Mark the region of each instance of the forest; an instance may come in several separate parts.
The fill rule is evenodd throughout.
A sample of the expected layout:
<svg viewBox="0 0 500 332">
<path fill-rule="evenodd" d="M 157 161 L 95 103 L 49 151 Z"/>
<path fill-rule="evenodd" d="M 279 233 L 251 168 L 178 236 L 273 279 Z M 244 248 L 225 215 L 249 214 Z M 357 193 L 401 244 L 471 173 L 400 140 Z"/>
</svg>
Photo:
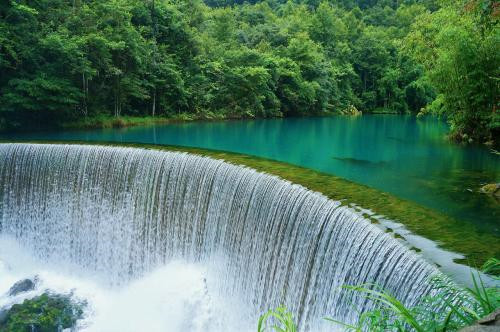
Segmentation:
<svg viewBox="0 0 500 332">
<path fill-rule="evenodd" d="M 342 114 L 360 111 L 364 113 L 394 113 L 435 114 L 447 119 L 451 127 L 450 137 L 457 141 L 498 144 L 500 133 L 500 117 L 497 110 L 499 104 L 500 50 L 498 22 L 500 6 L 495 0 L 278 0 L 251 1 L 229 0 L 72 0 L 12 0 L 0 2 L 0 127 L 3 131 L 55 127 L 97 118 L 146 117 L 213 119 L 279 117 Z"/>
</svg>

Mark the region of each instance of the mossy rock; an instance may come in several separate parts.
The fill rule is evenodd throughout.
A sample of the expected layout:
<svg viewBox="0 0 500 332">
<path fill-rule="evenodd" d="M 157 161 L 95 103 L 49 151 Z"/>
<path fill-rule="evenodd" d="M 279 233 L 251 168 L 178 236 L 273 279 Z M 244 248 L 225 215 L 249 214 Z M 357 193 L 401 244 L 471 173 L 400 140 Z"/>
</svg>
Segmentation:
<svg viewBox="0 0 500 332">
<path fill-rule="evenodd" d="M 79 303 L 72 301 L 71 297 L 67 295 L 45 293 L 41 295 L 27 300 L 22 303 L 13 305 L 0 322 L 0 331 L 5 332 L 17 331 L 38 332 L 48 332 L 61 331 L 75 326 L 77 320 L 82 318 L 84 303 Z"/>
<path fill-rule="evenodd" d="M 480 191 L 485 194 L 492 195 L 499 197 L 500 197 L 500 183 L 494 183 L 492 184 L 487 184 L 481 187 Z"/>
<path fill-rule="evenodd" d="M 349 105 L 343 112 L 343 114 L 348 115 L 354 116 L 358 116 L 362 115 L 362 112 L 357 109 L 354 105 Z"/>
</svg>

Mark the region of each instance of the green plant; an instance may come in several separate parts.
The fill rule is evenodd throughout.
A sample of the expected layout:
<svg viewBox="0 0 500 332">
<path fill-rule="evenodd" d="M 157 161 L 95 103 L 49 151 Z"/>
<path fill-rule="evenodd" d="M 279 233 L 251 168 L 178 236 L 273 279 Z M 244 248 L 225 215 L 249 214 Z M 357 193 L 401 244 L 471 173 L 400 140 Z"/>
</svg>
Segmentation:
<svg viewBox="0 0 500 332">
<path fill-rule="evenodd" d="M 365 296 L 365 298 L 377 303 L 381 308 L 365 312 L 360 315 L 357 325 L 351 325 L 329 318 L 324 319 L 341 324 L 349 330 L 362 331 L 365 326 L 369 326 L 370 330 L 379 331 L 384 331 L 393 328 L 399 331 L 404 330 L 404 325 L 409 325 L 416 331 L 421 332 L 425 331 L 424 327 L 419 323 L 414 311 L 410 308 L 405 307 L 404 304 L 399 301 L 387 291 L 374 284 L 365 284 L 357 286 L 345 286 L 342 288 L 361 293 Z M 397 317 L 400 319 L 391 319 Z"/>
<path fill-rule="evenodd" d="M 448 278 L 442 275 L 435 277 L 431 280 L 433 290 L 430 296 L 424 298 L 419 305 L 412 307 L 407 307 L 387 291 L 374 284 L 365 284 L 357 286 L 343 286 L 348 290 L 357 292 L 376 304 L 377 309 L 364 312 L 360 315 L 358 322 L 354 325 L 345 323 L 329 318 L 325 319 L 339 324 L 352 331 L 361 331 L 365 330 L 376 331 L 415 331 L 419 332 L 430 331 L 440 332 L 449 331 L 455 331 L 472 324 L 500 307 L 500 291 L 498 286 L 490 287 L 486 286 L 480 271 L 471 271 L 472 287 L 459 287 Z M 483 273 L 487 273 L 495 275 L 500 271 L 500 261 L 494 258 L 487 261 L 482 268 Z M 497 281 L 499 277 L 493 276 Z"/>
<path fill-rule="evenodd" d="M 292 314 L 288 311 L 286 307 L 282 306 L 274 310 L 270 310 L 264 314 L 260 316 L 258 323 L 258 332 L 263 332 L 269 329 L 276 332 L 296 332 L 297 330 Z M 270 327 L 268 324 L 271 319 L 272 321 Z"/>
</svg>

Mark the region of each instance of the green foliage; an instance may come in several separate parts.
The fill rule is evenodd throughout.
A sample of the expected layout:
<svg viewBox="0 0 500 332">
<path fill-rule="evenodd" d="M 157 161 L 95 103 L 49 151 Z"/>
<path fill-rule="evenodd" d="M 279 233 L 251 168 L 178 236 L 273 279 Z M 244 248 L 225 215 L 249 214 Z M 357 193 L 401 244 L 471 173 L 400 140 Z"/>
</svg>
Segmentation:
<svg viewBox="0 0 500 332">
<path fill-rule="evenodd" d="M 82 318 L 84 304 L 77 303 L 73 303 L 69 296 L 49 294 L 45 293 L 41 295 L 27 300 L 20 304 L 15 304 L 9 309 L 5 318 L 0 323 L 0 331 L 27 331 L 48 332 L 57 331 L 73 327 L 78 319 Z"/>
<path fill-rule="evenodd" d="M 498 286 L 487 287 L 484 283 L 481 273 L 471 271 L 471 275 L 473 287 L 462 288 L 457 286 L 446 277 L 438 276 L 431 280 L 433 290 L 431 295 L 423 299 L 419 305 L 412 307 L 407 307 L 388 292 L 374 284 L 368 284 L 357 286 L 344 286 L 345 289 L 356 292 L 375 304 L 376 309 L 368 311 L 362 313 L 356 325 L 346 324 L 329 318 L 325 319 L 339 324 L 352 331 L 415 331 L 419 332 L 432 331 L 456 331 L 466 326 L 472 325 L 479 319 L 497 310 L 500 306 L 500 290 Z M 489 273 L 496 274 L 500 272 L 500 261 L 494 258 L 487 261 L 482 268 L 483 273 Z"/>
<path fill-rule="evenodd" d="M 342 323 L 326 317 L 326 319 L 333 322 L 342 324 L 350 330 L 361 331 L 367 326 L 371 331 L 404 330 L 406 325 L 418 332 L 422 332 L 426 331 L 412 310 L 407 308 L 399 301 L 389 293 L 376 285 L 370 284 L 365 284 L 358 286 L 344 286 L 345 289 L 361 293 L 366 299 L 374 302 L 382 308 L 371 311 L 368 311 L 361 314 L 357 326 Z M 390 316 L 395 316 L 395 319 Z"/>
<path fill-rule="evenodd" d="M 500 135 L 499 118 L 497 110 L 499 104 L 500 52 L 500 29 L 498 29 L 498 9 L 494 9 L 493 1 L 485 0 L 453 1 L 436 12 L 420 15 L 403 43 L 407 53 L 424 66 L 428 80 L 435 88 L 438 94 L 439 108 L 433 103 L 429 109 L 433 112 L 446 116 L 451 125 L 451 137 L 459 141 L 480 142 L 492 140 L 497 142 Z"/>
<path fill-rule="evenodd" d="M 208 118 L 267 117 L 340 113 L 351 105 L 364 113 L 383 108 L 395 112 L 417 112 L 433 98 L 433 89 L 423 78 L 424 74 L 412 59 L 400 53 L 400 41 L 412 24 L 429 6 L 416 1 L 406 0 L 396 4 L 392 1 L 345 0 L 341 1 L 252 1 L 248 2 L 225 0 L 207 1 L 210 7 L 200 0 L 178 1 L 172 0 L 32 1 L 10 0 L 0 4 L 0 127 L 13 129 L 54 126 L 70 123 L 87 123 L 103 117 L 142 117 L 146 116 Z"/>
<path fill-rule="evenodd" d="M 298 0 L 292 1 L 270 0 L 245 2 L 237 0 L 207 0 L 208 7 L 202 0 L 177 1 L 173 0 L 31 1 L 9 0 L 0 4 L 0 129 L 57 126 L 67 122 L 80 123 L 89 117 L 110 116 L 153 116 L 170 117 L 184 113 L 197 118 L 211 117 L 222 118 L 267 117 L 340 113 L 351 105 L 363 112 L 408 113 L 433 112 L 447 117 L 452 127 L 451 137 L 463 141 L 497 141 L 500 134 L 500 117 L 497 112 L 500 62 L 498 11 L 493 0 L 427 1 L 407 0 Z"/>
<path fill-rule="evenodd" d="M 294 322 L 293 316 L 291 314 L 285 307 L 279 307 L 274 310 L 270 310 L 264 314 L 259 318 L 257 332 L 263 332 L 269 330 L 277 332 L 296 332 L 297 328 Z M 269 327 L 269 321 L 272 321 L 270 325 Z"/>
</svg>

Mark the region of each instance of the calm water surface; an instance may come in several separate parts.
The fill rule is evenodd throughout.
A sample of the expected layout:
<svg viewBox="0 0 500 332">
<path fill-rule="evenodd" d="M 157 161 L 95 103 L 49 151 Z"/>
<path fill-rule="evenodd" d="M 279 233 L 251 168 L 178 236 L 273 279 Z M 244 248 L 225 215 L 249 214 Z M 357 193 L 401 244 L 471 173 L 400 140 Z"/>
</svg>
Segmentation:
<svg viewBox="0 0 500 332">
<path fill-rule="evenodd" d="M 446 123 L 435 118 L 417 119 L 411 116 L 373 115 L 358 117 L 341 117 L 203 122 L 84 131 L 68 131 L 4 136 L 4 138 L 71 140 L 131 142 L 178 145 L 230 151 L 265 157 L 298 165 L 332 174 L 385 191 L 434 209 L 474 225 L 479 231 L 500 234 L 500 204 L 490 197 L 476 193 L 480 186 L 486 183 L 500 182 L 500 157 L 489 152 L 486 148 L 475 146 L 461 146 L 448 143 L 444 137 L 448 130 Z"/>
</svg>

